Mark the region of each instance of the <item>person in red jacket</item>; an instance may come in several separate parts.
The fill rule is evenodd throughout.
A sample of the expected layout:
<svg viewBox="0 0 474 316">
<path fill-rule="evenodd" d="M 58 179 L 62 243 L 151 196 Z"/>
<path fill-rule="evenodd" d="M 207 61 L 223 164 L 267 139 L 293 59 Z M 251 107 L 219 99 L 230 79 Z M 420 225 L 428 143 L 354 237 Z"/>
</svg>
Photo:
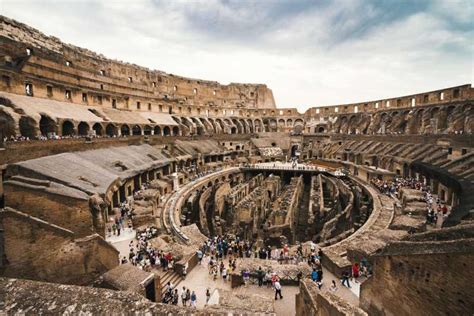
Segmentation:
<svg viewBox="0 0 474 316">
<path fill-rule="evenodd" d="M 357 279 L 358 278 L 360 274 L 359 269 L 359 265 L 358 263 L 354 263 L 352 266 L 352 275 L 353 279 Z"/>
</svg>

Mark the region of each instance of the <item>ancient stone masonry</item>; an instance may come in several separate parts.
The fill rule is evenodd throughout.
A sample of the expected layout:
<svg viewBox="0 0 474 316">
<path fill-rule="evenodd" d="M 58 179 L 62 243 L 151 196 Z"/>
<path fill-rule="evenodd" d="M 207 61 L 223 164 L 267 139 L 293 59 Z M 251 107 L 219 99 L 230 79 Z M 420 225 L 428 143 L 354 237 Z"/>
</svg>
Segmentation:
<svg viewBox="0 0 474 316">
<path fill-rule="evenodd" d="M 272 175 L 265 179 L 262 174 L 261 174 L 249 180 L 249 188 L 251 191 L 240 199 L 235 206 L 231 205 L 235 218 L 234 220 L 239 223 L 240 227 L 238 227 L 244 231 L 248 231 L 250 235 L 246 237 L 257 236 L 263 239 L 262 228 L 268 215 L 271 209 L 271 203 L 280 193 L 280 186 L 281 188 L 280 178 Z"/>
<path fill-rule="evenodd" d="M 285 236 L 289 242 L 293 242 L 295 239 L 295 230 L 294 230 L 296 213 L 303 188 L 303 182 L 302 175 L 298 177 L 293 177 L 288 185 L 283 186 L 281 195 L 272 203 L 272 210 L 267 216 L 266 238 L 272 240 Z"/>
<path fill-rule="evenodd" d="M 221 84 L 211 81 L 187 78 L 111 59 L 47 36 L 24 24 L 0 15 L 0 277 L 0 313 L 82 313 L 105 314 L 126 313 L 168 315 L 274 315 L 278 306 L 273 297 L 240 293 L 253 290 L 258 267 L 277 273 L 284 286 L 300 285 L 296 299 L 296 315 L 406 315 L 469 314 L 474 308 L 470 266 L 473 260 L 474 180 L 474 89 L 469 84 L 411 95 L 351 104 L 314 107 L 301 114 L 294 108 L 277 108 L 271 91 L 265 84 Z M 210 304 L 197 310 L 151 302 L 160 301 L 167 281 L 178 283 L 198 265 L 198 250 L 219 235 L 235 245 L 241 240 L 237 266 L 231 269 L 230 287 L 244 285 L 244 271 L 250 274 L 246 286 L 234 291 L 216 290 Z M 149 252 L 131 257 L 137 265 L 119 264 L 119 251 L 109 242 L 128 243 L 136 235 L 147 240 L 149 247 L 174 255 L 175 265 L 161 275 L 151 263 Z M 310 278 L 312 268 L 336 278 L 363 265 L 365 270 L 360 282 L 360 291 L 329 291 L 330 277 L 325 277 L 321 290 Z M 117 227 L 128 230 L 118 237 Z"/>
<path fill-rule="evenodd" d="M 464 294 L 474 292 L 474 284 L 461 272 L 468 268 L 473 259 L 473 253 L 474 241 L 473 237 L 474 227 L 471 223 L 444 230 L 412 235 L 399 242 L 392 243 L 375 257 L 374 276 L 370 281 L 363 284 L 361 294 L 361 307 L 368 311 L 371 315 L 384 315 L 389 314 L 410 315 L 421 311 L 425 314 L 470 314 L 474 307 L 474 301 L 471 295 Z M 438 299 L 433 301 L 433 296 Z"/>
</svg>

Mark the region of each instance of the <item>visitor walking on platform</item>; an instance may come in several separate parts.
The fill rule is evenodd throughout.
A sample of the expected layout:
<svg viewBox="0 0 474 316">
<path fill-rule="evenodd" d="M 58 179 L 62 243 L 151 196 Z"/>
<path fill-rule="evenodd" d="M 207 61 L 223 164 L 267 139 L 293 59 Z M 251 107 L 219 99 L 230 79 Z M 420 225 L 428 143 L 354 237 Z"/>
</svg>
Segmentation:
<svg viewBox="0 0 474 316">
<path fill-rule="evenodd" d="M 191 305 L 192 307 L 197 308 L 197 296 L 195 292 L 193 290 L 190 299 L 191 297 Z"/>
<path fill-rule="evenodd" d="M 347 287 L 350 288 L 351 288 L 349 281 L 349 273 L 346 271 L 344 271 L 342 275 L 341 281 L 342 285 L 346 285 L 344 284 L 347 283 Z"/>
<path fill-rule="evenodd" d="M 206 305 L 207 305 L 209 301 L 211 296 L 210 290 L 208 287 L 206 290 Z"/>
<path fill-rule="evenodd" d="M 275 292 L 275 300 L 279 299 L 278 298 L 279 295 L 280 299 L 283 299 L 282 292 L 282 287 L 278 279 L 277 280 L 274 284 Z"/>
<path fill-rule="evenodd" d="M 263 272 L 261 267 L 259 267 L 257 273 L 258 282 L 258 286 L 261 287 L 263 284 L 264 272 Z"/>
<path fill-rule="evenodd" d="M 222 269 L 222 273 L 223 281 L 226 282 L 227 280 L 227 269 L 225 267 Z"/>
<path fill-rule="evenodd" d="M 174 292 L 172 302 L 173 305 L 178 305 L 179 298 L 178 289 L 175 289 Z"/>
<path fill-rule="evenodd" d="M 182 289 L 181 295 L 182 305 L 185 306 L 186 306 L 186 301 L 187 303 L 186 297 L 187 299 L 186 290 L 186 289 L 183 285 L 183 291 Z"/>
</svg>

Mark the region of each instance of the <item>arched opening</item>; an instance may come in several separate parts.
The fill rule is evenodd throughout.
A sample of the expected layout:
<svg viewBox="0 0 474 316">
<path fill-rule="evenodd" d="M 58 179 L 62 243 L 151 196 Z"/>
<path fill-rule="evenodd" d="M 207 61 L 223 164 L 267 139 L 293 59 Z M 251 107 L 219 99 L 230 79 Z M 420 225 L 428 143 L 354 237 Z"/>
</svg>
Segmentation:
<svg viewBox="0 0 474 316">
<path fill-rule="evenodd" d="M 298 135 L 302 134 L 303 130 L 303 125 L 295 125 L 293 128 L 293 132 L 297 135 Z"/>
<path fill-rule="evenodd" d="M 149 125 L 145 125 L 143 131 L 144 131 L 144 135 L 151 135 L 152 133 L 152 129 Z"/>
<path fill-rule="evenodd" d="M 291 148 L 291 157 L 296 157 L 297 152 L 298 148 L 298 145 L 293 145 Z"/>
<path fill-rule="evenodd" d="M 248 119 L 247 122 L 249 130 L 249 133 L 253 133 L 254 132 L 254 128 L 252 120 Z"/>
<path fill-rule="evenodd" d="M 117 135 L 117 130 L 116 126 L 110 123 L 106 126 L 106 135 L 110 137 L 112 137 L 116 135 Z"/>
<path fill-rule="evenodd" d="M 12 117 L 7 114 L 8 113 L 2 112 L 0 110 L 0 143 L 5 137 L 10 138 L 11 136 L 15 136 L 15 123 Z"/>
<path fill-rule="evenodd" d="M 407 178 L 409 175 L 409 167 L 407 163 L 404 163 L 403 166 L 403 177 Z"/>
<path fill-rule="evenodd" d="M 155 126 L 154 129 L 154 135 L 160 135 L 161 137 L 161 130 L 160 126 Z"/>
<path fill-rule="evenodd" d="M 269 124 L 269 131 L 272 132 L 277 132 L 277 121 L 274 119 L 270 119 Z"/>
<path fill-rule="evenodd" d="M 202 124 L 198 119 L 193 117 L 194 118 L 191 118 L 192 121 L 196 127 L 196 131 L 197 135 L 204 135 L 204 128 Z"/>
<path fill-rule="evenodd" d="M 241 124 L 238 120 L 234 119 L 233 118 L 232 122 L 237 128 L 237 132 L 240 134 L 244 133 L 243 128 L 241 125 Z"/>
<path fill-rule="evenodd" d="M 278 122 L 278 126 L 280 129 L 284 129 L 285 125 L 285 120 L 281 119 L 279 119 Z"/>
<path fill-rule="evenodd" d="M 102 136 L 103 134 L 103 128 L 101 124 L 99 123 L 95 123 L 93 126 L 93 130 L 96 136 Z"/>
<path fill-rule="evenodd" d="M 216 119 L 216 125 L 218 125 L 219 126 L 222 133 L 225 133 L 225 130 L 223 122 L 219 119 Z"/>
<path fill-rule="evenodd" d="M 121 135 L 124 136 L 129 136 L 130 134 L 130 130 L 129 126 L 124 124 L 124 125 L 121 126 Z"/>
<path fill-rule="evenodd" d="M 237 132 L 237 128 L 236 127 L 232 127 L 231 130 L 231 134 L 236 134 Z"/>
<path fill-rule="evenodd" d="M 179 136 L 179 129 L 176 125 L 174 128 L 173 126 L 172 133 L 173 131 L 173 136 Z"/>
<path fill-rule="evenodd" d="M 39 122 L 40 127 L 40 131 L 42 136 L 48 137 L 52 135 L 50 134 L 56 134 L 57 132 L 57 126 L 54 120 L 47 116 L 43 115 L 41 115 L 40 124 Z"/>
<path fill-rule="evenodd" d="M 170 128 L 167 126 L 166 125 L 163 129 L 163 135 L 166 136 L 170 136 Z"/>
<path fill-rule="evenodd" d="M 19 121 L 19 125 L 20 133 L 23 137 L 33 138 L 36 136 L 36 132 L 35 127 L 36 123 L 35 120 L 30 117 L 26 116 L 22 116 Z"/>
<path fill-rule="evenodd" d="M 325 132 L 325 128 L 322 126 L 320 126 L 317 131 L 319 133 L 324 133 Z"/>
<path fill-rule="evenodd" d="M 69 136 L 74 135 L 74 124 L 72 122 L 68 121 L 64 121 L 62 127 L 62 136 Z"/>
<path fill-rule="evenodd" d="M 263 131 L 263 126 L 262 121 L 258 120 L 257 119 L 254 123 L 255 129 L 254 128 L 255 132 L 259 133 L 257 132 L 263 132 L 264 130 Z"/>
<path fill-rule="evenodd" d="M 348 133 L 351 134 L 356 134 L 357 128 L 357 117 L 354 115 L 350 117 L 348 124 Z"/>
<path fill-rule="evenodd" d="M 84 122 L 80 122 L 78 126 L 78 135 L 83 136 L 87 136 L 89 133 L 90 128 L 88 124 Z"/>
<path fill-rule="evenodd" d="M 134 127 L 133 125 L 132 131 L 132 135 L 137 136 L 142 134 L 142 128 L 141 130 L 140 126 L 136 125 Z"/>
</svg>

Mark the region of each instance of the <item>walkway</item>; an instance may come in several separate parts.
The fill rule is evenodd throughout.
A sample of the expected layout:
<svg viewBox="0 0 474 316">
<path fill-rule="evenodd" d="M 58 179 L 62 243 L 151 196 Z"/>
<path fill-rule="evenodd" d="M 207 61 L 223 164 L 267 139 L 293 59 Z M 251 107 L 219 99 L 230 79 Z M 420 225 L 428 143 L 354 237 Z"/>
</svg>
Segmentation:
<svg viewBox="0 0 474 316">
<path fill-rule="evenodd" d="M 231 291 L 236 294 L 241 294 L 250 295 L 257 294 L 269 297 L 273 299 L 275 291 L 272 288 L 262 287 L 255 285 L 242 286 L 237 288 L 231 289 L 230 281 L 224 282 L 222 277 L 218 277 L 216 281 L 214 281 L 212 276 L 208 274 L 208 269 L 203 265 L 197 265 L 179 285 L 179 291 L 181 291 L 183 286 L 191 290 L 196 292 L 198 300 L 198 308 L 202 309 L 204 307 L 206 298 L 206 289 L 209 288 L 212 294 L 215 289 L 222 289 Z M 283 286 L 282 293 L 284 299 L 275 301 L 275 310 L 277 315 L 288 316 L 295 315 L 295 296 L 299 291 L 299 286 Z"/>
<path fill-rule="evenodd" d="M 258 294 L 274 299 L 274 291 L 272 288 L 262 287 L 252 284 L 246 286 L 242 286 L 232 289 L 229 281 L 225 282 L 219 276 L 215 282 L 212 277 L 208 272 L 207 266 L 203 265 L 197 265 L 179 285 L 179 291 L 181 291 L 183 286 L 191 290 L 196 292 L 198 299 L 198 308 L 204 308 L 206 297 L 206 289 L 209 288 L 212 294 L 215 289 L 222 289 L 229 290 L 236 294 L 243 294 L 247 295 Z M 358 306 L 360 302 L 358 298 L 360 289 L 360 283 L 350 282 L 352 287 L 350 289 L 341 285 L 339 278 L 336 278 L 328 269 L 323 268 L 323 284 L 322 291 L 327 291 L 332 281 L 335 280 L 338 288 L 335 294 L 352 304 Z M 282 294 L 284 299 L 275 301 L 275 311 L 277 315 L 287 316 L 295 315 L 295 295 L 299 293 L 299 286 L 283 286 Z M 239 264 L 239 260 L 237 260 L 237 265 Z"/>
</svg>

